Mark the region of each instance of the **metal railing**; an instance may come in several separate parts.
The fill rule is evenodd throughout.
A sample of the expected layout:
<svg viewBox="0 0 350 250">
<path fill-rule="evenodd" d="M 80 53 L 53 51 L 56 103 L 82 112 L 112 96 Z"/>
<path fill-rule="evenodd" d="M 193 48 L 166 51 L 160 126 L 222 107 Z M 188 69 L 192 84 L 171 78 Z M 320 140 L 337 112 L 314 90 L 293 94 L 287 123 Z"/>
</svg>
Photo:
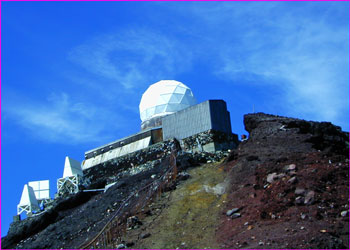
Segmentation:
<svg viewBox="0 0 350 250">
<path fill-rule="evenodd" d="M 81 245 L 80 248 L 86 249 L 87 248 L 115 248 L 120 242 L 121 244 L 122 237 L 125 233 L 127 229 L 127 218 L 128 218 L 134 215 L 142 213 L 142 209 L 148 204 L 161 195 L 168 188 L 173 184 L 177 176 L 176 155 L 176 151 L 173 151 L 169 157 L 169 168 L 157 179 L 148 184 L 137 191 L 130 194 L 126 200 L 122 203 L 111 218 L 107 222 L 101 230 L 88 242 Z"/>
</svg>

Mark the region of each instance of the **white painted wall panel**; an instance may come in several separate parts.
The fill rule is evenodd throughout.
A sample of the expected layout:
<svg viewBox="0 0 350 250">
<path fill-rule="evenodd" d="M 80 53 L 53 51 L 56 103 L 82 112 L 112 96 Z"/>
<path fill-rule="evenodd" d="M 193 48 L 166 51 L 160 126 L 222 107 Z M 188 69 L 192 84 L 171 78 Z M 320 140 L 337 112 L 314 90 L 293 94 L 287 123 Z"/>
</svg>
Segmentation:
<svg viewBox="0 0 350 250">
<path fill-rule="evenodd" d="M 138 151 L 148 147 L 151 143 L 151 136 L 145 138 L 117 148 L 111 150 L 95 157 L 85 160 L 83 164 L 83 169 L 87 169 L 107 161 L 113 159 L 120 157 L 124 155 Z"/>
<path fill-rule="evenodd" d="M 33 188 L 36 198 L 37 199 L 48 199 L 50 198 L 49 193 L 49 180 L 44 180 L 42 181 L 33 181 L 28 183 L 29 186 Z"/>
</svg>

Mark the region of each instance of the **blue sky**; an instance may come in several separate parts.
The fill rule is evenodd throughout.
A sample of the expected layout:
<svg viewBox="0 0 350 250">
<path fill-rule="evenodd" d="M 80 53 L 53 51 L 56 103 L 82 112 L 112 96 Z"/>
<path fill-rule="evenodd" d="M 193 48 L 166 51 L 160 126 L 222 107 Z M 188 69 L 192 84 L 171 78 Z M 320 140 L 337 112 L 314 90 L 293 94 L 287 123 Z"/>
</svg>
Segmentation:
<svg viewBox="0 0 350 250">
<path fill-rule="evenodd" d="M 49 179 L 52 197 L 56 190 L 56 179 L 62 177 L 65 155 L 70 156 L 79 161 L 83 160 L 85 151 L 139 131 L 140 121 L 138 107 L 142 94 L 150 84 L 163 79 L 174 79 L 184 83 L 190 87 L 199 102 L 211 99 L 225 99 L 230 110 L 233 133 L 244 134 L 243 115 L 255 111 L 319 121 L 330 121 L 349 132 L 349 2 L 2 2 L 1 17 L 2 40 L 1 99 L 1 236 L 5 235 L 19 202 L 23 186 L 29 181 Z"/>
</svg>

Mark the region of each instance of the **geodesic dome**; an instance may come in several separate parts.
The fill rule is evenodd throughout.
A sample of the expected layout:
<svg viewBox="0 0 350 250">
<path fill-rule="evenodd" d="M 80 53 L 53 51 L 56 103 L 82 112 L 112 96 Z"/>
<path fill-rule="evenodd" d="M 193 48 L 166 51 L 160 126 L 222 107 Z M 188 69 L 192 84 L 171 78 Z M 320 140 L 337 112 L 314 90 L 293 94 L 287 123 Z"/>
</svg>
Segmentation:
<svg viewBox="0 0 350 250">
<path fill-rule="evenodd" d="M 193 105 L 198 104 L 190 88 L 180 82 L 173 80 L 162 80 L 153 84 L 146 90 L 142 96 L 141 101 L 139 107 L 140 113 L 140 117 L 143 122 L 147 121 L 155 117 L 158 117 L 173 113 L 189 107 Z"/>
</svg>

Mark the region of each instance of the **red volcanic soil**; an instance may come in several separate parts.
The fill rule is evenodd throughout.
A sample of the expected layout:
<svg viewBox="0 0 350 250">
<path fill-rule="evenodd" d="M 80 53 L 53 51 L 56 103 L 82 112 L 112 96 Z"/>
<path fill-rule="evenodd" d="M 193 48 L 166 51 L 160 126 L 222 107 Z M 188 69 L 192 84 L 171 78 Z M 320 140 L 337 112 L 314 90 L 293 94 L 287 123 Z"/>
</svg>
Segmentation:
<svg viewBox="0 0 350 250">
<path fill-rule="evenodd" d="M 246 129 L 250 135 L 248 140 L 241 143 L 237 150 L 233 151 L 227 161 L 225 168 L 229 175 L 232 184 L 226 209 L 239 208 L 240 218 L 231 218 L 224 213 L 221 217 L 221 222 L 217 230 L 217 238 L 223 248 L 349 248 L 349 178 L 348 133 L 341 132 L 339 127 L 335 127 L 329 123 L 319 123 L 262 114 L 247 114 L 244 120 Z"/>
</svg>

